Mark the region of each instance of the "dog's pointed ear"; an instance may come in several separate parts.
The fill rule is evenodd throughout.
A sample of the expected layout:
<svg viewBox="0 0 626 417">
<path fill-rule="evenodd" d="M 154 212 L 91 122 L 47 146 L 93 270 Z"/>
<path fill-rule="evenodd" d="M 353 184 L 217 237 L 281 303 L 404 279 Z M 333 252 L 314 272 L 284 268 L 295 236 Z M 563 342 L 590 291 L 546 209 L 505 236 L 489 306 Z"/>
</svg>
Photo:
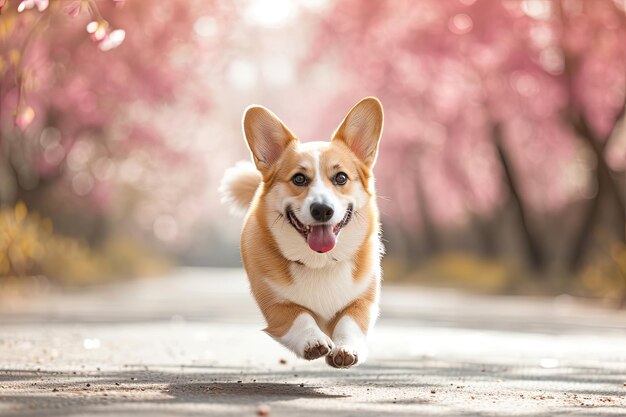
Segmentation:
<svg viewBox="0 0 626 417">
<path fill-rule="evenodd" d="M 378 151 L 378 145 L 381 137 L 383 125 L 383 110 L 380 101 L 374 97 L 367 97 L 362 100 L 353 107 L 333 135 L 333 141 L 337 140 L 344 142 L 357 157 L 367 166 L 371 168 L 375 163 Z"/>
<path fill-rule="evenodd" d="M 280 157 L 287 146 L 298 139 L 293 134 L 281 121 L 275 114 L 263 106 L 254 105 L 247 108 L 244 113 L 243 120 L 243 131 L 257 169 L 264 175 Z"/>
</svg>

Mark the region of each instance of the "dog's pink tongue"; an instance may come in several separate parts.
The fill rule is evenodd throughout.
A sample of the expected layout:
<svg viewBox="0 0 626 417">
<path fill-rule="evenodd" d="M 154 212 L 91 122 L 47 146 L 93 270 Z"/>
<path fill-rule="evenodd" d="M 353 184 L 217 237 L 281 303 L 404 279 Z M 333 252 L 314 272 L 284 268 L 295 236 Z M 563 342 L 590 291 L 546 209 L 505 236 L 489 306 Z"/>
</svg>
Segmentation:
<svg viewBox="0 0 626 417">
<path fill-rule="evenodd" d="M 335 235 L 333 232 L 333 227 L 330 225 L 321 225 L 317 226 L 312 226 L 307 238 L 307 242 L 310 248 L 315 251 L 321 253 L 327 252 L 334 248 L 336 242 Z"/>
</svg>

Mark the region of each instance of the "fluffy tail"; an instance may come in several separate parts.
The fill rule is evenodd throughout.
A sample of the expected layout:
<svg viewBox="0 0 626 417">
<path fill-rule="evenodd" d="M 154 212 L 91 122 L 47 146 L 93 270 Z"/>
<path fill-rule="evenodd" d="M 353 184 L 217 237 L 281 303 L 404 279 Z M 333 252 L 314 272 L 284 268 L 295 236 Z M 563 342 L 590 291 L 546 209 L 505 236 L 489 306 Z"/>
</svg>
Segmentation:
<svg viewBox="0 0 626 417">
<path fill-rule="evenodd" d="M 221 201 L 229 205 L 234 213 L 241 214 L 245 214 L 247 211 L 261 182 L 262 178 L 260 173 L 252 163 L 247 161 L 240 161 L 234 166 L 226 170 L 220 184 L 219 191 L 222 196 Z"/>
</svg>

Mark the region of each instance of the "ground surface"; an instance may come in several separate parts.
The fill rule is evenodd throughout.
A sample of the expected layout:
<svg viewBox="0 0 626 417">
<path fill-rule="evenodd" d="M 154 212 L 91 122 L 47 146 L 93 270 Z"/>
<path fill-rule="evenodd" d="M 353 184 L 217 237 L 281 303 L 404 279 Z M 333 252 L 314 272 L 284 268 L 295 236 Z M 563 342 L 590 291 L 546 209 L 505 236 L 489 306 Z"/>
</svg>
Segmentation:
<svg viewBox="0 0 626 417">
<path fill-rule="evenodd" d="M 322 359 L 311 363 L 296 359 L 262 332 L 259 315 L 249 295 L 244 275 L 240 270 L 183 270 L 168 279 L 143 280 L 72 294 L 54 295 L 15 302 L 3 301 L 0 307 L 0 416 L 109 416 L 220 415 L 253 416 L 269 407 L 270 416 L 370 416 L 393 415 L 430 416 L 493 416 L 626 415 L 626 313 L 587 305 L 568 298 L 538 299 L 472 296 L 450 291 L 384 286 L 382 316 L 371 342 L 370 360 L 366 365 L 346 371 L 328 368 Z"/>
</svg>

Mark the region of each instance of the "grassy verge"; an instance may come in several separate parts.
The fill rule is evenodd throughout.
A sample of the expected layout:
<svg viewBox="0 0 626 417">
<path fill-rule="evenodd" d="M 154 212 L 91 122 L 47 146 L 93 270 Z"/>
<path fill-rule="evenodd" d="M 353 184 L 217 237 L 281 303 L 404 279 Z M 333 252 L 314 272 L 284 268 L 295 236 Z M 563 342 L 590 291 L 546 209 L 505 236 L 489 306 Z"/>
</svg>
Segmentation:
<svg viewBox="0 0 626 417">
<path fill-rule="evenodd" d="M 98 248 L 92 248 L 84 242 L 76 239 L 56 234 L 51 221 L 33 212 L 29 213 L 24 203 L 18 203 L 15 207 L 0 209 L 0 285 L 18 285 L 29 282 L 34 277 L 47 280 L 51 283 L 66 286 L 79 286 L 107 282 L 134 277 L 159 274 L 165 272 L 170 266 L 167 261 L 157 257 L 137 241 L 121 237 L 110 239 Z"/>
</svg>

